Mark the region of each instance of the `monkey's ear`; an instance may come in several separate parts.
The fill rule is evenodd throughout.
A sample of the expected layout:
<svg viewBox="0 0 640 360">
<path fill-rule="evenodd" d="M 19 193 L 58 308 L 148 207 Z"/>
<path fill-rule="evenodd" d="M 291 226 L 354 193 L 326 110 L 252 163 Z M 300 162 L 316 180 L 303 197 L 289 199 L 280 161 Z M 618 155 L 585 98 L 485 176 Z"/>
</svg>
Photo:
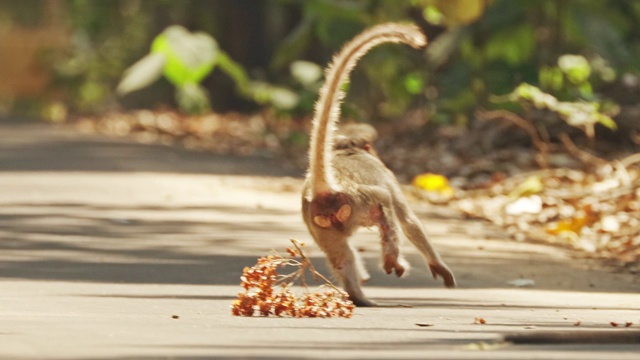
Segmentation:
<svg viewBox="0 0 640 360">
<path fill-rule="evenodd" d="M 346 204 L 343 204 L 339 209 L 336 214 L 336 219 L 343 223 L 349 219 L 351 215 L 352 211 L 352 209 L 350 205 Z"/>
<path fill-rule="evenodd" d="M 326 216 L 322 215 L 318 215 L 313 218 L 314 223 L 319 226 L 323 228 L 329 228 L 331 225 L 331 220 Z"/>
</svg>

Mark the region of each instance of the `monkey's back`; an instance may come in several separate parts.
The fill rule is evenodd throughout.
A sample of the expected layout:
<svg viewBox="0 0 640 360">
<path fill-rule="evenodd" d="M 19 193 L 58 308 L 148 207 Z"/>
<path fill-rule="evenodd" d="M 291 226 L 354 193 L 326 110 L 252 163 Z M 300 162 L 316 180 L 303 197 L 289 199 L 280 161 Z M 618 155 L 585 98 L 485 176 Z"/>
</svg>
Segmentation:
<svg viewBox="0 0 640 360">
<path fill-rule="evenodd" d="M 352 148 L 343 150 L 335 151 L 333 165 L 340 184 L 346 187 L 352 187 L 354 184 L 367 185 L 389 186 L 389 180 L 395 180 L 395 176 L 382 162 L 377 156 L 373 155 L 365 150 L 357 148 Z"/>
</svg>

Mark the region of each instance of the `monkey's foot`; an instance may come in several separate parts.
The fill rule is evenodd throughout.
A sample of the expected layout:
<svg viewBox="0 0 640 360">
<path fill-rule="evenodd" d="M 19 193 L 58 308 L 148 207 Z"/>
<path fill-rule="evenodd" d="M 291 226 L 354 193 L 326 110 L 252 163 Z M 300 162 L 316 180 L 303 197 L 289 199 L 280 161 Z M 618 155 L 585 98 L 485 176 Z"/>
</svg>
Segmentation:
<svg viewBox="0 0 640 360">
<path fill-rule="evenodd" d="M 384 258 L 383 269 L 388 275 L 395 271 L 396 277 L 401 277 L 405 272 L 406 268 L 408 268 L 408 263 L 403 259 L 396 256 L 389 255 L 385 255 Z"/>
<path fill-rule="evenodd" d="M 444 283 L 447 288 L 455 288 L 456 284 L 454 276 L 452 273 L 444 263 L 436 263 L 434 264 L 430 263 L 429 268 L 435 280 L 440 275 L 443 279 Z"/>
<path fill-rule="evenodd" d="M 377 303 L 366 298 L 356 298 L 350 297 L 350 299 L 354 304 L 357 307 L 375 307 L 379 305 Z"/>
</svg>

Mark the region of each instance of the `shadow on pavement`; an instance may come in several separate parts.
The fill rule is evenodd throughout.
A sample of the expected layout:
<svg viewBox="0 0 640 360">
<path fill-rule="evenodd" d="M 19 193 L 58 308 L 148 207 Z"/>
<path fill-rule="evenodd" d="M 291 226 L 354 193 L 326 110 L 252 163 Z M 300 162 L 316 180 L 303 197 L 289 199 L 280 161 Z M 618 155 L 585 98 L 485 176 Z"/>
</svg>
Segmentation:
<svg viewBox="0 0 640 360">
<path fill-rule="evenodd" d="M 259 256 L 267 255 L 274 249 L 283 252 L 290 237 L 307 240 L 309 236 L 300 221 L 291 222 L 283 219 L 296 219 L 299 214 L 286 210 L 214 205 L 208 206 L 143 206 L 95 205 L 74 203 L 30 204 L 17 203 L 4 205 L 5 213 L 0 213 L 0 278 L 84 282 L 141 284 L 237 285 L 243 268 L 254 264 Z M 514 274 L 505 273 L 504 269 L 518 269 L 528 254 L 505 254 L 500 251 L 473 258 L 448 249 L 446 259 L 456 273 L 461 288 L 502 288 Z M 413 267 L 409 276 L 400 279 L 382 273 L 378 265 L 379 244 L 373 240 L 364 246 L 362 255 L 373 278 L 364 287 L 415 288 L 441 288 L 441 281 L 432 279 L 419 255 L 412 253 L 407 256 Z M 394 298 L 384 300 L 406 303 L 412 306 L 439 306 L 432 300 Z M 323 274 L 330 274 L 324 259 L 318 250 L 309 249 L 314 263 Z M 565 290 L 564 284 L 546 283 L 535 288 Z M 217 213 L 243 217 L 237 222 L 218 218 Z M 540 266 L 554 266 L 551 261 L 538 260 Z M 580 291 L 600 291 L 585 284 Z M 197 214 L 197 218 L 185 218 L 184 213 Z M 114 214 L 128 214 L 123 217 L 114 217 Z M 453 306 L 449 302 L 441 306 Z M 264 218 L 266 212 L 270 217 Z"/>
<path fill-rule="evenodd" d="M 156 206 L 128 207 L 63 203 L 39 205 L 29 204 L 6 204 L 3 208 L 16 208 L 12 214 L 0 214 L 0 278 L 126 283 L 178 284 L 210 284 L 225 285 L 238 284 L 243 267 L 254 265 L 258 256 L 268 254 L 269 249 L 260 246 L 257 241 L 264 237 L 265 228 L 270 232 L 296 233 L 296 227 L 288 224 L 262 220 L 247 221 L 240 224 L 216 219 L 216 213 L 241 213 L 244 217 L 258 216 L 266 210 L 228 206 L 214 206 L 160 207 Z M 173 214 L 183 212 L 202 213 L 206 220 L 165 219 Z M 250 251 L 254 249 L 257 256 L 243 256 L 229 254 Z M 113 212 L 126 211 L 132 217 L 113 217 Z M 285 210 L 269 209 L 270 215 L 287 214 Z M 161 217 L 156 221 L 148 217 Z"/>
<path fill-rule="evenodd" d="M 297 211 L 257 207 L 253 204 L 234 206 L 211 204 L 192 206 L 128 206 L 125 194 L 116 206 L 78 202 L 47 202 L 37 197 L 38 191 L 33 191 L 36 197 L 27 202 L 4 203 L 0 212 L 0 278 L 144 284 L 185 284 L 236 285 L 244 267 L 254 265 L 257 257 L 269 254 L 270 249 L 284 251 L 290 238 L 310 240 Z M 0 127 L 0 172 L 38 171 L 153 172 L 223 174 L 286 175 L 288 170 L 267 158 L 218 156 L 207 153 L 196 153 L 168 146 L 132 144 L 128 142 L 81 136 L 66 130 L 34 125 L 22 126 L 4 126 Z M 537 275 L 539 268 L 547 268 L 546 274 L 573 271 L 566 264 L 543 257 L 503 250 L 479 251 L 476 245 L 464 248 L 456 242 L 455 226 L 438 235 L 454 241 L 437 244 L 443 256 L 454 271 L 461 288 L 503 288 L 509 280 Z M 373 278 L 364 286 L 405 287 L 442 287 L 440 281 L 432 279 L 420 257 L 413 252 L 407 258 L 414 265 L 410 275 L 401 279 L 383 274 L 378 268 L 379 246 L 375 240 L 367 243 L 361 253 Z M 602 287 L 592 285 L 586 273 L 577 272 L 572 279 L 565 274 L 549 279 L 537 278 L 536 289 L 602 291 Z M 328 274 L 323 257 L 318 251 L 312 254 L 321 272 Z M 636 285 L 617 289 L 622 292 L 637 292 Z M 460 237 L 472 238 L 476 235 L 460 233 Z M 529 274 L 520 269 L 527 263 Z M 77 192 L 72 183 L 67 186 Z"/>
</svg>

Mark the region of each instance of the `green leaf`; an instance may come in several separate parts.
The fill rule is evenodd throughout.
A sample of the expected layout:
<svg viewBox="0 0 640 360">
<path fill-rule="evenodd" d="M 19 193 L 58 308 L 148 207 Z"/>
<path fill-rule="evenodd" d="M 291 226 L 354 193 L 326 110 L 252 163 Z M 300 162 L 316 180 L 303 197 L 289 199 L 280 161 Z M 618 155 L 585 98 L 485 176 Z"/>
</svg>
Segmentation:
<svg viewBox="0 0 640 360">
<path fill-rule="evenodd" d="M 591 67 L 588 61 L 585 57 L 578 55 L 562 55 L 558 60 L 558 66 L 567 77 L 569 81 L 576 85 L 581 84 L 587 81 L 591 73 Z"/>
<path fill-rule="evenodd" d="M 282 87 L 272 86 L 270 93 L 270 102 L 276 107 L 283 110 L 291 110 L 297 105 L 299 100 L 299 96 L 294 92 L 286 88 Z"/>
<path fill-rule="evenodd" d="M 576 127 L 585 129 L 592 127 L 595 123 L 599 123 L 612 130 L 616 130 L 617 126 L 614 120 L 609 116 L 602 113 L 599 108 L 601 106 L 595 102 L 559 102 L 556 98 L 549 94 L 543 92 L 538 88 L 529 84 L 523 83 L 516 88 L 508 97 L 512 101 L 523 100 L 533 104 L 536 108 L 550 110 L 555 112 L 570 125 Z"/>
<path fill-rule="evenodd" d="M 210 111 L 210 106 L 209 99 L 206 89 L 195 83 L 188 83 L 184 85 L 176 88 L 176 99 L 181 110 L 186 113 L 191 114 L 201 114 Z"/>
<path fill-rule="evenodd" d="M 302 84 L 306 86 L 310 85 L 319 81 L 323 75 L 323 71 L 321 66 L 312 62 L 306 61 L 296 61 L 291 64 L 290 69 L 292 76 Z"/>
<path fill-rule="evenodd" d="M 424 89 L 424 83 L 423 79 L 422 74 L 415 72 L 417 73 L 412 73 L 406 76 L 404 80 L 404 86 L 409 94 L 416 95 L 422 93 Z"/>
<path fill-rule="evenodd" d="M 290 110 L 297 106 L 299 99 L 298 94 L 286 88 L 277 86 L 262 82 L 252 82 L 250 87 L 252 96 L 255 101 L 261 104 L 270 104 L 282 110 Z"/>
<path fill-rule="evenodd" d="M 220 69 L 233 79 L 238 89 L 242 95 L 247 96 L 251 96 L 251 84 L 248 76 L 245 71 L 243 67 L 231 59 L 227 54 L 223 52 L 219 52 L 217 60 Z"/>
<path fill-rule="evenodd" d="M 423 16 L 425 20 L 431 24 L 435 25 L 439 25 L 443 24 L 445 20 L 444 16 L 436 6 L 432 5 L 429 5 L 424 8 L 423 12 Z"/>
<path fill-rule="evenodd" d="M 615 122 L 611 117 L 600 112 L 598 104 L 593 102 L 560 102 L 556 108 L 557 113 L 570 125 L 576 127 L 590 127 L 597 123 L 599 123 L 612 130 L 616 130 L 617 126 Z"/>
<path fill-rule="evenodd" d="M 617 130 L 617 125 L 613 119 L 609 116 L 600 113 L 598 114 L 597 115 L 597 122 L 611 130 Z"/>
<path fill-rule="evenodd" d="M 555 67 L 549 67 L 545 66 L 540 69 L 539 74 L 539 80 L 542 87 L 557 92 L 563 88 L 564 82 L 563 72 L 559 68 Z"/>
<path fill-rule="evenodd" d="M 122 79 L 118 85 L 116 90 L 118 94 L 123 95 L 143 88 L 158 80 L 162 75 L 166 60 L 166 57 L 160 53 L 154 53 L 146 56 L 134 64 L 126 70 Z"/>
<path fill-rule="evenodd" d="M 594 95 L 592 86 L 589 82 L 585 82 L 579 86 L 579 90 L 580 94 L 584 99 L 588 100 L 593 99 Z"/>
<path fill-rule="evenodd" d="M 210 35 L 201 32 L 195 33 L 191 33 L 181 26 L 172 26 L 168 28 L 153 41 L 150 52 L 162 54 L 166 57 L 166 61 L 164 69 L 164 74 L 170 82 L 179 87 L 189 83 L 198 83 L 211 72 L 215 65 L 219 54 L 218 46 L 216 42 Z"/>
<path fill-rule="evenodd" d="M 520 84 L 508 97 L 513 101 L 520 100 L 524 100 L 529 102 L 533 104 L 536 108 L 541 109 L 546 109 L 555 110 L 558 103 L 557 99 L 553 96 L 542 91 L 538 88 L 532 85 L 525 83 Z"/>
</svg>

